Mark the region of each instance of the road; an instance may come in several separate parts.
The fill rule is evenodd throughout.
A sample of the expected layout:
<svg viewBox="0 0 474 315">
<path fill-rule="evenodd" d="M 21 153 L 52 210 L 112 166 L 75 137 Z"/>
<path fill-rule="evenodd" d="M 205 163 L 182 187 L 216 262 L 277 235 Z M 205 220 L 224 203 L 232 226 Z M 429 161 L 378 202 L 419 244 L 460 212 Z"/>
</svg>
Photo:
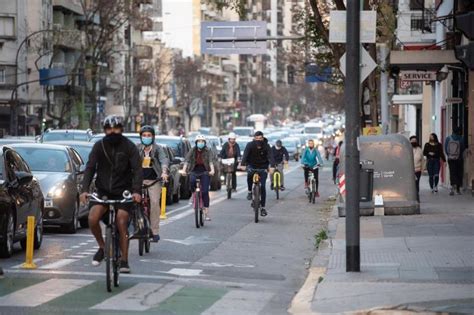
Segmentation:
<svg viewBox="0 0 474 315">
<path fill-rule="evenodd" d="M 323 228 L 324 218 L 320 209 L 326 206 L 325 200 L 335 194 L 335 186 L 331 183 L 329 162 L 320 175 L 321 196 L 315 206 L 308 203 L 303 190 L 302 170 L 292 162 L 286 174 L 286 189 L 278 202 L 274 193 L 268 190 L 267 206 L 268 216 L 255 225 L 250 204 L 246 199 L 245 176 L 238 176 L 239 188 L 232 200 L 225 199 L 225 190 L 211 193 L 211 210 L 212 221 L 199 230 L 194 227 L 193 211 L 187 201 L 183 201 L 168 208 L 168 219 L 162 222 L 161 233 L 162 240 L 157 244 L 152 244 L 151 252 L 139 257 L 137 241 L 131 241 L 129 258 L 132 274 L 120 276 L 120 286 L 111 293 L 106 292 L 104 266 L 94 267 L 90 264 L 97 247 L 95 241 L 86 228 L 73 235 L 47 232 L 41 249 L 35 252 L 35 261 L 38 267 L 34 270 L 24 270 L 19 267 L 24 259 L 24 253 L 19 249 L 12 258 L 0 262 L 7 274 L 0 282 L 0 314 L 134 314 L 276 314 L 285 314 L 294 295 L 302 285 L 307 274 L 307 267 L 314 254 L 314 235 Z"/>
</svg>

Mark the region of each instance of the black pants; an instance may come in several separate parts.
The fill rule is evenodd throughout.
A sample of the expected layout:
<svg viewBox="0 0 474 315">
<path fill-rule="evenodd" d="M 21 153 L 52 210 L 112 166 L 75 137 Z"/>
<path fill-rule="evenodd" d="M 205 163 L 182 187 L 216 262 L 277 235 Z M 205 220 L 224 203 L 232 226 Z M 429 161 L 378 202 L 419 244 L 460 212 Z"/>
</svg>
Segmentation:
<svg viewBox="0 0 474 315">
<path fill-rule="evenodd" d="M 305 183 L 309 184 L 308 181 L 309 173 L 310 171 L 313 172 L 316 183 L 316 191 L 318 191 L 319 183 L 319 168 L 315 169 L 310 169 L 305 167 L 304 170 L 304 175 Z"/>
<path fill-rule="evenodd" d="M 261 204 L 262 207 L 265 207 L 266 201 L 266 188 L 267 172 L 259 169 L 258 173 L 260 176 Z M 256 171 L 249 168 L 247 177 L 248 191 L 252 193 L 253 179 L 253 175 Z"/>
<path fill-rule="evenodd" d="M 438 186 L 439 179 L 440 165 L 440 161 L 439 159 L 429 158 L 427 164 L 427 168 L 429 176 L 429 184 L 431 189 Z"/>
<path fill-rule="evenodd" d="M 237 187 L 237 180 L 236 171 L 233 171 L 232 174 L 232 188 L 235 190 Z"/>
<path fill-rule="evenodd" d="M 448 160 L 448 164 L 450 173 L 450 181 L 452 186 L 459 190 L 462 186 L 463 174 L 463 161 L 462 159 L 458 159 L 456 160 Z"/>
<path fill-rule="evenodd" d="M 415 172 L 415 180 L 417 195 L 417 200 L 420 201 L 419 195 L 420 187 L 420 181 L 421 173 L 423 172 L 419 171 L 417 172 Z"/>
<path fill-rule="evenodd" d="M 340 159 L 336 158 L 333 163 L 332 170 L 333 176 L 333 180 L 335 184 L 336 182 L 337 172 L 338 170 L 339 160 Z"/>
</svg>

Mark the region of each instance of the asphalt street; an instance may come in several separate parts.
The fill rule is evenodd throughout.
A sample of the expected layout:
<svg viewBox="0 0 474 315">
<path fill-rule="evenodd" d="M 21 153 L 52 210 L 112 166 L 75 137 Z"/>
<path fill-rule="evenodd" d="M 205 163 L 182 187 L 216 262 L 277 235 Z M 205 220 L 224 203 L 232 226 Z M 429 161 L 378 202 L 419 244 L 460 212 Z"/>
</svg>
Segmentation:
<svg viewBox="0 0 474 315">
<path fill-rule="evenodd" d="M 246 195 L 245 176 L 238 176 L 238 190 L 230 201 L 225 198 L 225 185 L 221 191 L 211 193 L 211 212 L 212 222 L 206 222 L 205 228 L 195 229 L 192 206 L 185 200 L 168 208 L 168 219 L 162 222 L 160 243 L 152 245 L 150 253 L 138 256 L 138 241 L 131 241 L 129 262 L 132 270 L 131 274 L 120 276 L 120 287 L 108 293 L 105 286 L 105 266 L 93 267 L 91 261 L 97 247 L 94 239 L 86 228 L 73 235 L 61 234 L 51 230 L 45 235 L 42 248 L 35 253 L 36 270 L 25 270 L 20 267 L 25 255 L 16 243 L 17 253 L 11 258 L 0 261 L 6 273 L 5 278 L 0 280 L 0 314 L 136 314 L 286 314 L 292 299 L 305 280 L 309 263 L 315 252 L 315 236 L 323 227 L 324 220 L 321 208 L 327 206 L 326 200 L 335 194 L 329 162 L 320 174 L 320 197 L 315 205 L 309 204 L 303 189 L 303 174 L 297 163 L 291 163 L 285 177 L 287 190 L 281 193 L 280 200 L 276 200 L 274 193 L 268 189 L 267 198 L 267 210 L 269 214 L 257 224 L 253 222 L 253 213 Z"/>
</svg>

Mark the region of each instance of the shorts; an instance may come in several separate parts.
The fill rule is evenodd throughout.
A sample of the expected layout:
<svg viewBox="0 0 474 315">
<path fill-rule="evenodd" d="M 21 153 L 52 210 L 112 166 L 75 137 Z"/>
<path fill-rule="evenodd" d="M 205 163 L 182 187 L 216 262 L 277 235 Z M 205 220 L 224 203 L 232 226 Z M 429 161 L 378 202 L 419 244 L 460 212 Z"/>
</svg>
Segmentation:
<svg viewBox="0 0 474 315">
<path fill-rule="evenodd" d="M 118 204 L 114 204 L 116 210 L 125 210 L 130 215 L 132 214 L 134 209 L 135 209 L 136 205 L 135 203 L 126 203 L 122 204 L 120 203 L 116 203 Z M 91 200 L 89 202 L 89 211 L 93 206 L 98 205 L 103 205 L 101 203 Z M 113 200 L 119 200 L 123 199 L 123 196 L 108 196 L 108 199 Z M 98 193 L 98 197 L 102 199 L 105 194 Z M 105 205 L 104 206 L 108 207 L 110 205 Z"/>
</svg>

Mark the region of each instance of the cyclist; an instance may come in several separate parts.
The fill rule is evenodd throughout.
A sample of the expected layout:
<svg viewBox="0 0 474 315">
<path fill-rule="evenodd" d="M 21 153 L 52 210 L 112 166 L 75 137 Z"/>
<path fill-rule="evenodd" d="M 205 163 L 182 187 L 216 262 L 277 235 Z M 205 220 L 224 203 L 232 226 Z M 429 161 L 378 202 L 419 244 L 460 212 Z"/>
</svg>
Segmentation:
<svg viewBox="0 0 474 315">
<path fill-rule="evenodd" d="M 95 184 L 99 198 L 106 196 L 109 200 L 123 199 L 122 195 L 125 190 L 131 191 L 133 200 L 136 204 L 141 201 L 142 173 L 139 152 L 135 144 L 122 135 L 123 131 L 123 123 L 120 117 L 112 115 L 105 118 L 103 124 L 105 136 L 93 146 L 86 167 L 82 184 L 81 202 L 86 203 L 90 185 L 96 173 Z M 116 220 L 120 237 L 120 248 L 121 254 L 120 273 L 130 273 L 130 268 L 128 262 L 128 225 L 130 214 L 133 209 L 134 204 L 118 204 Z M 98 267 L 104 258 L 104 241 L 99 221 L 104 217 L 109 209 L 105 206 L 92 201 L 88 204 L 90 208 L 89 217 L 89 225 L 92 233 L 97 241 L 99 248 L 93 258 L 93 265 Z"/>
<path fill-rule="evenodd" d="M 316 196 L 319 197 L 318 186 L 319 188 L 319 169 L 314 167 L 323 165 L 323 160 L 319 151 L 316 147 L 313 139 L 308 140 L 308 145 L 302 155 L 301 163 L 304 167 L 304 171 L 305 189 L 307 191 L 309 186 L 308 179 L 310 171 L 313 172 L 316 183 Z"/>
<path fill-rule="evenodd" d="M 287 149 L 282 145 L 282 141 L 281 140 L 277 140 L 275 144 L 272 148 L 272 155 L 277 168 L 280 172 L 281 176 L 280 177 L 280 182 L 281 186 L 280 188 L 282 191 L 285 190 L 284 183 L 284 175 L 283 168 L 284 164 L 288 164 L 289 156 Z M 273 175 L 271 178 L 271 185 L 270 187 L 273 191 Z"/>
<path fill-rule="evenodd" d="M 238 162 L 238 160 L 241 156 L 241 153 L 240 148 L 237 142 L 236 141 L 236 137 L 235 133 L 230 133 L 228 136 L 228 142 L 225 143 L 222 147 L 222 149 L 219 155 L 221 159 L 234 158 L 235 160 L 234 169 L 232 173 L 232 188 L 235 192 L 236 191 L 237 183 L 237 178 L 236 174 Z"/>
<path fill-rule="evenodd" d="M 260 130 L 254 133 L 254 139 L 252 142 L 248 143 L 245 149 L 241 164 L 243 166 L 248 166 L 248 173 L 247 177 L 248 191 L 247 199 L 252 200 L 253 170 L 256 169 L 269 169 L 270 175 L 273 173 L 273 169 L 275 165 L 271 152 L 271 148 L 268 143 L 268 141 Z M 261 216 L 267 216 L 267 211 L 265 210 L 266 196 L 266 190 L 265 188 L 267 176 L 267 172 L 263 171 L 259 171 L 261 186 Z"/>
<path fill-rule="evenodd" d="M 201 193 L 203 204 L 203 210 L 206 221 L 211 221 L 209 214 L 209 204 L 210 202 L 209 195 L 210 177 L 214 175 L 215 172 L 213 162 L 214 158 L 212 150 L 206 146 L 206 138 L 202 135 L 198 135 L 195 140 L 195 146 L 188 153 L 185 159 L 185 163 L 183 169 L 186 173 L 190 169 L 191 189 L 194 192 L 196 185 L 196 179 L 199 178 L 201 187 Z"/>
<path fill-rule="evenodd" d="M 155 143 L 155 131 L 153 127 L 148 125 L 146 125 L 141 128 L 140 133 L 141 144 L 138 145 L 140 156 L 142 160 L 143 178 L 143 184 L 149 186 L 148 190 L 150 202 L 150 214 L 151 228 L 153 235 L 153 242 L 158 242 L 160 239 L 159 233 L 160 223 L 160 201 L 162 186 L 162 184 L 159 180 L 160 176 L 164 183 L 168 180 L 169 160 L 162 147 Z"/>
</svg>

